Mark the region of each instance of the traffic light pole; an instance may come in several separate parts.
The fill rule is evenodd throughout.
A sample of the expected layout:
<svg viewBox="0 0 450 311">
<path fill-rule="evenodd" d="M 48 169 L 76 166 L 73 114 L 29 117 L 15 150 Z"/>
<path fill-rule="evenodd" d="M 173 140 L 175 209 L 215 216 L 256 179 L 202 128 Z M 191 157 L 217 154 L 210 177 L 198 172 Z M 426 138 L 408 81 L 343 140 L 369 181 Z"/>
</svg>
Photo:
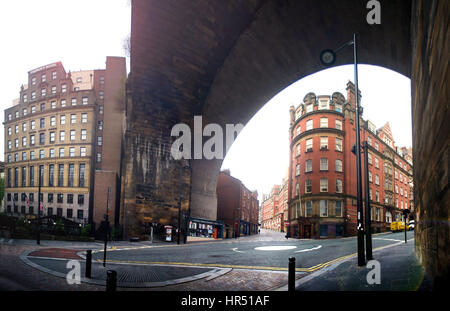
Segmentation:
<svg viewBox="0 0 450 311">
<path fill-rule="evenodd" d="M 363 144 L 364 154 L 365 179 L 365 207 L 366 235 L 366 260 L 373 260 L 372 250 L 371 227 L 371 210 L 369 192 L 368 166 L 368 144 L 365 140 Z"/>
</svg>

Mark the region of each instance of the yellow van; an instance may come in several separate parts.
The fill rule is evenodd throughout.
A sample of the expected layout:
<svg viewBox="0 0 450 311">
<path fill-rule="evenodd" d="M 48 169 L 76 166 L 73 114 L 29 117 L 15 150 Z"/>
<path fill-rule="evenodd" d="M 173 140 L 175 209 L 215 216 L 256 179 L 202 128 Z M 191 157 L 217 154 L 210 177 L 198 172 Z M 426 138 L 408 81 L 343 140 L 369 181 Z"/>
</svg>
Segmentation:
<svg viewBox="0 0 450 311">
<path fill-rule="evenodd" d="M 405 229 L 405 222 L 404 222 L 398 221 L 400 222 L 392 222 L 390 226 L 391 231 L 393 232 L 400 231 L 404 231 Z"/>
</svg>

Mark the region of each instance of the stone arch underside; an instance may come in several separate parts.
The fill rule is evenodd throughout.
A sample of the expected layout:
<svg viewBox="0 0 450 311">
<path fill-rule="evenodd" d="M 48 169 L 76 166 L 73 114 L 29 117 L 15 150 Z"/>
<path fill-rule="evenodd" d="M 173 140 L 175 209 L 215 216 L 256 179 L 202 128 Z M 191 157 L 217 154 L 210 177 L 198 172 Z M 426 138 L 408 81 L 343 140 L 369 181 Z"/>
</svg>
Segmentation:
<svg viewBox="0 0 450 311">
<path fill-rule="evenodd" d="M 246 124 L 261 107 L 280 91 L 303 77 L 324 69 L 318 57 L 324 48 L 336 48 L 351 40 L 355 31 L 358 35 L 359 63 L 386 67 L 409 77 L 411 70 L 411 44 L 410 39 L 411 5 L 409 1 L 381 1 L 381 25 L 368 25 L 366 1 L 352 0 L 300 1 L 134 1 L 132 9 L 131 59 L 131 101 L 127 109 L 127 127 L 125 152 L 122 221 L 128 234 L 139 234 L 143 219 L 177 225 L 177 198 L 181 187 L 183 194 L 183 210 L 190 208 L 191 216 L 212 219 L 216 217 L 216 183 L 222 160 L 191 160 L 192 174 L 179 173 L 183 164 L 170 157 L 171 136 L 170 131 L 174 124 L 182 122 L 192 125 L 194 115 L 202 115 L 203 123 L 234 124 L 239 123 Z M 353 64 L 352 48 L 344 48 L 338 55 L 335 65 Z"/>
</svg>

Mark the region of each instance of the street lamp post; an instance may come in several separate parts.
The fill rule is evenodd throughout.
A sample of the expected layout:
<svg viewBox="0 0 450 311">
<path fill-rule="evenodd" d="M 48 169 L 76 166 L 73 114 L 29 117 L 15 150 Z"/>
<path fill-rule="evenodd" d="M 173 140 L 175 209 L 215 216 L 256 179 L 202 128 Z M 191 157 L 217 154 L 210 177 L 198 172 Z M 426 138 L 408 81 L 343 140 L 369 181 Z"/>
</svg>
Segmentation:
<svg viewBox="0 0 450 311">
<path fill-rule="evenodd" d="M 351 40 L 335 50 L 327 49 L 321 52 L 320 59 L 323 64 L 330 67 L 336 60 L 336 53 L 345 47 L 353 44 L 354 64 L 355 96 L 355 108 L 356 130 L 356 146 L 355 150 L 356 160 L 357 194 L 357 238 L 358 260 L 358 266 L 362 266 L 365 264 L 364 243 L 364 227 L 362 217 L 362 188 L 361 165 L 361 159 L 360 128 L 360 111 L 358 85 L 358 71 L 357 66 L 358 62 L 357 57 L 357 37 L 355 32 L 352 42 Z"/>
</svg>

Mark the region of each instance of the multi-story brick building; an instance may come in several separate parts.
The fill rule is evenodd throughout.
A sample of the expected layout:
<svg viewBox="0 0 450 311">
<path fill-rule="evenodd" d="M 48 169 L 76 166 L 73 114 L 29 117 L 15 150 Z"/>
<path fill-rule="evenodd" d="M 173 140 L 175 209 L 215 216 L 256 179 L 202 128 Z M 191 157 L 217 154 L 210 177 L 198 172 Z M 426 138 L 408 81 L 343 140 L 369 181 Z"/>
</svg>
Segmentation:
<svg viewBox="0 0 450 311">
<path fill-rule="evenodd" d="M 125 101 L 126 64 L 124 57 L 106 57 L 106 69 L 67 72 L 60 61 L 28 71 L 28 85 L 22 85 L 19 98 L 13 101 L 13 106 L 5 110 L 5 164 L 6 178 L 4 208 L 7 213 L 30 217 L 37 215 L 38 209 L 38 188 L 41 175 L 41 200 L 43 207 L 41 214 L 45 216 L 55 214 L 83 223 L 99 224 L 104 218 L 108 201 L 110 222 L 118 224 L 120 181 L 120 163 Z M 108 187 L 110 191 L 108 200 Z"/>
<path fill-rule="evenodd" d="M 261 227 L 263 228 L 277 231 L 282 232 L 286 232 L 287 228 L 286 222 L 288 221 L 288 178 L 284 178 L 281 185 L 273 185 L 271 192 L 267 195 L 263 195 L 263 201 L 261 207 L 261 216 L 262 214 Z"/>
<path fill-rule="evenodd" d="M 303 103 L 290 109 L 290 145 L 289 196 L 289 228 L 291 236 L 306 238 L 332 237 L 356 234 L 356 159 L 351 150 L 355 142 L 355 114 L 354 101 L 355 87 L 350 81 L 347 85 L 347 101 L 341 93 L 336 92 L 330 96 L 317 96 L 313 93 L 308 93 L 304 98 Z M 385 231 L 389 229 L 389 223 L 402 217 L 401 209 L 409 209 L 412 177 L 412 165 L 410 158 L 396 151 L 391 131 L 388 123 L 378 130 L 370 121 L 361 120 L 361 142 L 367 141 L 369 148 L 369 167 L 368 171 L 372 226 L 375 232 Z M 362 177 L 365 178 L 363 169 Z"/>
<path fill-rule="evenodd" d="M 217 184 L 217 220 L 224 223 L 223 236 L 225 238 L 229 238 L 242 235 L 251 235 L 257 233 L 259 228 L 258 223 L 259 204 L 256 191 L 251 191 L 238 179 L 231 176 L 229 170 L 224 170 L 219 173 Z"/>
</svg>

